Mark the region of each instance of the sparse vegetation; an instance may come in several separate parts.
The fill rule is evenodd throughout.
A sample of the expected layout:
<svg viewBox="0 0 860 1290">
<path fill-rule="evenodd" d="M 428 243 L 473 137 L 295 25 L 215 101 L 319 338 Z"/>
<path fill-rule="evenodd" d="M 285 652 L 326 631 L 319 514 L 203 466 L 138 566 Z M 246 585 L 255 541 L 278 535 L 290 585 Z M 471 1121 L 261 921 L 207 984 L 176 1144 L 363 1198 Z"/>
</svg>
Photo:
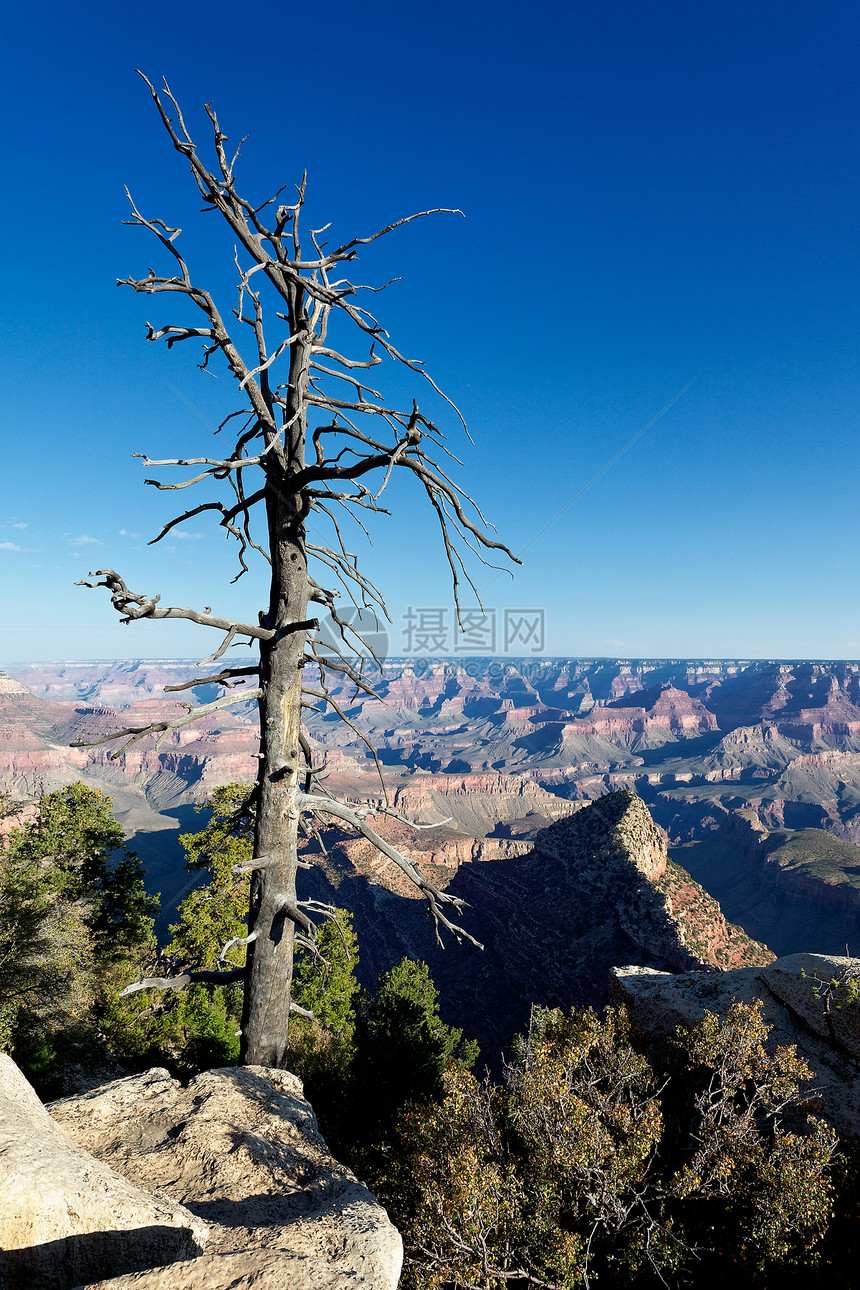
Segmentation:
<svg viewBox="0 0 860 1290">
<path fill-rule="evenodd" d="M 860 889 L 860 852 L 857 847 L 845 842 L 822 829 L 804 828 L 805 829 L 772 831 L 768 836 L 765 844 L 768 860 L 782 867 L 802 873 L 808 873 L 816 879 L 830 883 L 844 883 Z"/>
<path fill-rule="evenodd" d="M 426 965 L 405 959 L 382 976 L 373 992 L 358 990 L 356 942 L 348 912 L 337 910 L 296 958 L 293 999 L 302 1010 L 291 1029 L 290 1066 L 303 1078 L 331 1145 L 377 1192 L 404 1233 L 408 1255 L 403 1290 L 500 1290 L 511 1285 L 566 1290 L 598 1284 L 671 1287 L 825 1285 L 835 1276 L 850 1285 L 857 1186 L 856 1151 L 836 1152 L 836 1136 L 805 1104 L 799 1088 L 812 1074 L 790 1047 L 768 1052 L 760 1007 L 736 1004 L 722 1021 L 713 1015 L 658 1046 L 637 1035 L 623 1010 L 534 1010 L 529 1032 L 516 1040 L 500 1084 L 472 1074 L 478 1048 L 439 1016 L 438 995 Z M 180 1075 L 237 1061 L 241 986 L 121 998 L 120 986 L 154 950 L 151 900 L 144 894 L 139 862 L 125 851 L 109 799 L 79 784 L 42 798 L 34 819 L 13 829 L 0 855 L 1 1041 L 47 1094 L 58 1091 L 62 1069 L 76 1045 L 104 1043 L 131 1065 L 167 1062 Z M 233 870 L 250 853 L 252 821 L 242 808 L 242 785 L 217 790 L 205 828 L 183 836 L 189 868 L 205 868 L 207 881 L 186 898 L 162 955 L 173 969 L 216 962 L 225 939 L 243 937 L 246 876 Z M 226 951 L 241 963 L 243 945 Z"/>
<path fill-rule="evenodd" d="M 834 1132 L 806 1112 L 798 1086 L 810 1073 L 791 1049 L 765 1050 L 766 1029 L 757 1008 L 737 1003 L 723 1022 L 710 1014 L 661 1052 L 644 1054 L 623 1013 L 535 1011 L 530 1031 L 517 1042 L 502 1087 L 477 1080 L 462 1069 L 448 1069 L 441 1104 L 411 1108 L 399 1121 L 390 1169 L 376 1180 L 381 1194 L 406 1234 L 410 1262 L 403 1284 L 411 1290 L 499 1290 L 509 1284 L 566 1290 L 591 1284 L 720 1286 L 728 1276 L 737 1284 L 764 1285 L 816 1267 L 816 1247 L 832 1213 L 831 1163 L 836 1145 Z"/>
</svg>

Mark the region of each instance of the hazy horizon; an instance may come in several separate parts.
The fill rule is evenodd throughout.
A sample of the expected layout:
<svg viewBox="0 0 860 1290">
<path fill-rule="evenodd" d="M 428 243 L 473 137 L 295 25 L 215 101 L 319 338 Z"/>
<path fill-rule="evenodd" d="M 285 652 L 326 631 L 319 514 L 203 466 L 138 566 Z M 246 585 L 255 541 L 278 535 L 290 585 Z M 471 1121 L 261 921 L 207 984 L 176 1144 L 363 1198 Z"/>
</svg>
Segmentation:
<svg viewBox="0 0 860 1290">
<path fill-rule="evenodd" d="M 700 654 L 692 655 L 669 654 L 653 655 L 574 653 L 547 654 L 538 655 L 512 654 L 446 656 L 439 657 L 393 654 L 382 660 L 383 665 L 410 666 L 417 664 L 447 666 L 456 665 L 464 669 L 471 663 L 492 662 L 510 664 L 527 662 L 534 665 L 564 661 L 638 663 L 732 663 L 755 664 L 759 663 L 788 664 L 860 664 L 860 658 L 799 656 L 791 657 Z M 28 667 L 55 665 L 89 665 L 109 663 L 175 663 L 184 665 L 211 666 L 216 673 L 221 664 L 201 665 L 197 656 L 193 655 L 121 655 L 97 657 L 51 657 L 24 660 L 18 659 L 0 660 L 0 671 L 7 672 Z"/>
</svg>

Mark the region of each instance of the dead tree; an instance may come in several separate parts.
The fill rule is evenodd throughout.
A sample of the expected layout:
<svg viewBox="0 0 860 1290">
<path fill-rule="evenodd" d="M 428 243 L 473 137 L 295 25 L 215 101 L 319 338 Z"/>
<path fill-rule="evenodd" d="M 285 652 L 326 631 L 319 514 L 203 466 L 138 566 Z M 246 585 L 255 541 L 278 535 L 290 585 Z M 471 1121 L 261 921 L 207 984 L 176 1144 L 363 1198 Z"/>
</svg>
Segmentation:
<svg viewBox="0 0 860 1290">
<path fill-rule="evenodd" d="M 409 369 L 430 396 L 460 415 L 418 362 L 403 355 L 362 300 L 379 288 L 362 286 L 343 275 L 363 247 L 410 221 L 439 211 L 423 211 L 329 250 L 320 228 L 301 236 L 306 174 L 291 205 L 282 201 L 283 188 L 262 204 L 241 196 L 234 177 L 239 148 L 230 159 L 215 110 L 206 105 L 215 157 L 207 167 L 167 84 L 160 92 L 144 77 L 173 147 L 186 159 L 207 211 L 218 212 L 233 234 L 238 301 L 227 317 L 208 290 L 196 282 L 178 243 L 180 230 L 141 213 L 129 194 L 132 224 L 150 231 L 169 260 L 171 272 L 119 280 L 140 294 L 175 294 L 197 308 L 197 325 L 147 323 L 147 341 L 203 341 L 202 369 L 225 361 L 242 402 L 227 413 L 218 430 L 232 433 L 224 455 L 155 461 L 144 458 L 147 468 L 194 468 L 178 482 L 146 479 L 154 488 L 180 490 L 207 481 L 222 481 L 228 499 L 191 506 L 166 524 L 152 542 L 159 542 L 179 524 L 210 512 L 237 544 L 238 578 L 248 569 L 246 558 L 261 558 L 270 564 L 270 599 L 255 621 L 237 621 L 206 610 L 161 606 L 160 597 L 134 593 L 110 568 L 94 572 L 86 586 L 106 586 L 122 621 L 184 619 L 218 631 L 220 643 L 200 665 L 217 662 L 233 644 L 248 642 L 259 654 L 259 663 L 201 676 L 188 685 L 223 685 L 226 694 L 170 720 L 118 731 L 108 738 L 125 740 L 112 757 L 147 735 L 161 735 L 240 700 L 257 699 L 260 722 L 259 776 L 255 789 L 255 836 L 245 969 L 226 972 L 184 972 L 180 978 L 143 980 L 135 988 L 176 988 L 192 980 L 245 980 L 241 1059 L 246 1063 L 282 1067 L 286 1049 L 294 943 L 314 944 L 313 902 L 300 901 L 296 888 L 298 830 L 315 830 L 320 821 L 341 821 L 364 835 L 408 875 L 425 897 L 437 930 L 474 940 L 455 920 L 464 902 L 428 883 L 414 865 L 371 827 L 367 808 L 335 800 L 319 780 L 302 727 L 302 707 L 327 705 L 347 719 L 328 689 L 332 673 L 372 693 L 362 666 L 368 652 L 337 606 L 341 593 L 357 608 L 387 617 L 382 594 L 361 572 L 343 529 L 345 515 L 359 522 L 383 510 L 380 500 L 395 469 L 409 472 L 435 511 L 457 601 L 461 578 L 473 586 L 463 564 L 463 545 L 478 554 L 493 550 L 513 559 L 506 546 L 491 537 L 481 513 L 437 458 L 448 455 L 442 431 L 414 400 L 406 411 L 368 383 L 368 373 L 388 361 Z M 309 516 L 330 526 L 331 546 L 308 542 L 306 524 Z M 340 645 L 324 644 L 319 635 L 319 613 L 331 615 Z M 335 332 L 352 331 L 364 351 L 358 358 L 345 353 Z"/>
</svg>

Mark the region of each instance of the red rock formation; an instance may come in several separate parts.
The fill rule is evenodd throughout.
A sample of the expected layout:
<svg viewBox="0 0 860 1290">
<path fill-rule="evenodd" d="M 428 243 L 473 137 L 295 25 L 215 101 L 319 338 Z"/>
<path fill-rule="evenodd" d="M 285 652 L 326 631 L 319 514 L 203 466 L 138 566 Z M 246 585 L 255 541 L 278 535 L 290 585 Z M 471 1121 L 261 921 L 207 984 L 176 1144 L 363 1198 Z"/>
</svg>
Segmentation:
<svg viewBox="0 0 860 1290">
<path fill-rule="evenodd" d="M 133 705 L 121 714 L 108 708 L 44 701 L 34 696 L 20 683 L 0 673 L 0 785 L 18 797 L 30 797 L 43 786 L 50 790 L 83 777 L 109 785 L 123 781 L 142 786 L 156 782 L 160 776 L 172 776 L 185 784 L 189 801 L 204 800 L 212 788 L 224 783 L 256 777 L 258 741 L 255 725 L 230 712 L 169 734 L 162 748 L 155 748 L 155 737 L 134 744 L 117 757 L 117 742 L 84 748 L 69 747 L 72 740 L 95 740 L 128 725 L 141 725 L 182 713 L 177 700 L 148 700 Z"/>
<path fill-rule="evenodd" d="M 392 660 L 379 682 L 383 704 L 342 688 L 357 723 L 380 751 L 393 801 L 406 816 L 424 823 L 450 819 L 438 844 L 414 843 L 436 857 L 428 863 L 447 872 L 469 867 L 468 856 L 499 854 L 495 840 L 523 841 L 585 803 L 621 789 L 635 789 L 679 840 L 705 839 L 723 811 L 740 807 L 752 808 L 773 828 L 821 827 L 850 843 L 860 843 L 860 664 L 644 660 L 530 660 L 484 668 Z M 199 674 L 199 665 L 187 660 L 136 660 L 109 664 L 34 665 L 16 674 L 39 691 L 35 696 L 8 680 L 0 683 L 0 781 L 22 796 L 83 777 L 115 794 L 138 818 L 148 802 L 171 808 L 203 799 L 219 783 L 252 779 L 257 771 L 255 713 L 238 708 L 171 735 L 159 750 L 150 739 L 112 760 L 110 745 L 86 750 L 69 749 L 68 742 L 178 711 L 163 687 Z M 364 802 L 381 800 L 373 760 L 353 730 L 310 712 L 307 720 L 316 758 L 327 762 L 330 786 Z"/>
<path fill-rule="evenodd" d="M 469 902 L 463 924 L 486 947 L 482 953 L 466 945 L 439 950 L 419 900 L 402 898 L 409 892 L 394 870 L 363 841 L 336 846 L 327 860 L 318 855 L 314 894 L 348 904 L 354 911 L 367 980 L 405 954 L 426 960 L 442 993 L 442 1016 L 458 1025 L 467 1025 L 490 1058 L 527 1022 L 530 1003 L 567 1006 L 604 1000 L 609 969 L 619 963 L 636 963 L 676 971 L 733 967 L 768 962 L 775 956 L 725 921 L 717 903 L 683 870 L 668 859 L 664 834 L 652 821 L 643 802 L 629 792 L 608 795 L 544 829 L 526 854 L 481 857 L 490 863 L 476 863 L 427 841 L 433 830 L 412 839 L 411 855 L 436 883 L 448 876 L 447 889 Z M 402 826 L 386 820 L 385 833 L 409 848 Z M 359 871 L 375 885 L 361 884 Z M 454 874 L 450 860 L 460 861 Z"/>
</svg>

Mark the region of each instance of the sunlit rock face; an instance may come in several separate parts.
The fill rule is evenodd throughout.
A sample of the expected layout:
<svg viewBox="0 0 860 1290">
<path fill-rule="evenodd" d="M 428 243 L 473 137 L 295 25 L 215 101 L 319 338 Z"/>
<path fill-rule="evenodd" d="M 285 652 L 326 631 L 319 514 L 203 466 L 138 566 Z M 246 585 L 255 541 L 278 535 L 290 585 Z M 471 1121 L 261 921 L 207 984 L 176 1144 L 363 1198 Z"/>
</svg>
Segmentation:
<svg viewBox="0 0 860 1290">
<path fill-rule="evenodd" d="M 203 1255 L 99 1284 L 109 1290 L 223 1290 L 234 1285 L 266 1290 L 396 1290 L 402 1263 L 402 1240 L 382 1207 L 352 1173 L 331 1156 L 297 1076 L 285 1071 L 246 1067 L 206 1071 L 184 1088 L 164 1070 L 151 1070 L 51 1104 L 49 1110 L 56 1125 L 99 1161 L 142 1189 L 151 1189 L 205 1221 L 209 1234 Z"/>
<path fill-rule="evenodd" d="M 106 1277 L 197 1257 L 205 1245 L 209 1230 L 203 1220 L 164 1194 L 158 1194 L 94 1157 L 46 1109 L 10 1057 L 0 1053 L 0 1285 L 9 1290 L 65 1290 Z"/>
<path fill-rule="evenodd" d="M 794 1045 L 814 1075 L 805 1090 L 841 1135 L 860 1137 L 860 959 L 801 952 L 757 967 L 752 966 L 707 975 L 688 973 L 672 974 L 638 966 L 615 967 L 610 978 L 610 1001 L 627 1007 L 638 1027 L 647 1034 L 659 1038 L 672 1035 L 678 1026 L 698 1023 L 707 1011 L 723 1016 L 735 1002 L 759 1004 L 771 1034 L 766 1044 L 772 1053 L 777 1046 Z"/>
</svg>

